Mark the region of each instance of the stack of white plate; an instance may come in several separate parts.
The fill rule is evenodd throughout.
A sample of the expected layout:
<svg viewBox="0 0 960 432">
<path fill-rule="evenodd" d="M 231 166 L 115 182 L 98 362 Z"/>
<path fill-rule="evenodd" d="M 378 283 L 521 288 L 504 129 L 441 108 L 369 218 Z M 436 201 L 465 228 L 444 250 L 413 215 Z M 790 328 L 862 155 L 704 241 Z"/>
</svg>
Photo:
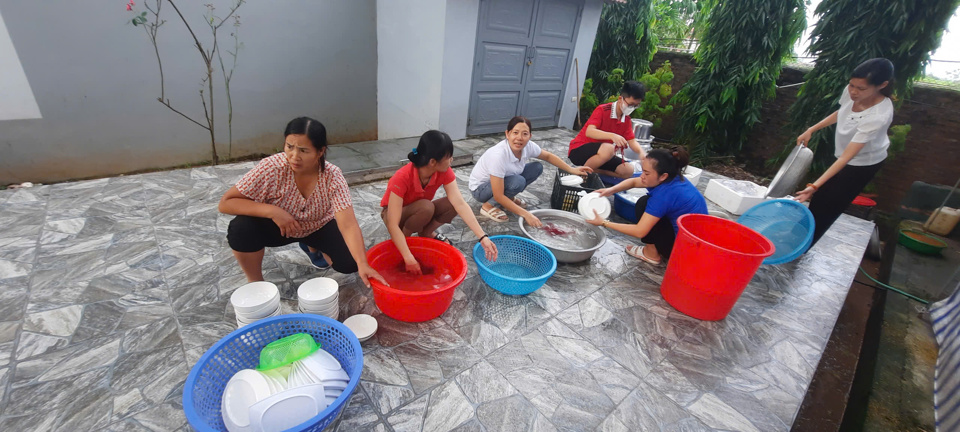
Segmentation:
<svg viewBox="0 0 960 432">
<path fill-rule="evenodd" d="M 301 284 L 297 291 L 298 297 L 298 308 L 301 313 L 308 313 L 322 315 L 335 319 L 339 319 L 339 285 L 335 280 L 323 277 L 308 280 Z"/>
<path fill-rule="evenodd" d="M 333 404 L 346 388 L 350 380 L 349 376 L 336 358 L 323 349 L 318 349 L 317 351 L 305 358 L 293 363 L 287 382 L 288 389 L 319 384 L 323 385 L 327 405 Z"/>
<path fill-rule="evenodd" d="M 378 327 L 378 323 L 374 317 L 366 314 L 357 314 L 359 315 L 354 315 L 344 320 L 343 324 L 355 334 L 360 342 L 363 342 L 369 339 L 375 334 Z"/>
<path fill-rule="evenodd" d="M 584 218 L 591 219 L 596 218 L 594 211 L 603 219 L 607 219 L 611 213 L 611 206 L 608 198 L 599 196 L 597 192 L 592 192 L 580 198 L 578 205 L 579 212 Z"/>
<path fill-rule="evenodd" d="M 255 282 L 249 283 L 237 289 L 231 296 L 231 303 L 235 310 L 238 328 L 254 322 L 260 319 L 281 315 L 280 294 L 276 285 L 272 283 L 263 281 Z"/>
</svg>

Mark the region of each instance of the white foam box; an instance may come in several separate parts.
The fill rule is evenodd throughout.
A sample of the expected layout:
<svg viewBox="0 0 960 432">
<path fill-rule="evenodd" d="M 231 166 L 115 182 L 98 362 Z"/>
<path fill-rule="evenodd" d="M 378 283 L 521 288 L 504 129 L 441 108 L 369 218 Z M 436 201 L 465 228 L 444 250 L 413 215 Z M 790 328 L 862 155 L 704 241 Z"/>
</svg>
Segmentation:
<svg viewBox="0 0 960 432">
<path fill-rule="evenodd" d="M 764 201 L 767 188 L 748 181 L 735 180 L 729 179 L 711 179 L 706 188 L 704 194 L 705 198 L 713 202 L 725 210 L 736 215 L 740 215 L 750 208 Z"/>
</svg>

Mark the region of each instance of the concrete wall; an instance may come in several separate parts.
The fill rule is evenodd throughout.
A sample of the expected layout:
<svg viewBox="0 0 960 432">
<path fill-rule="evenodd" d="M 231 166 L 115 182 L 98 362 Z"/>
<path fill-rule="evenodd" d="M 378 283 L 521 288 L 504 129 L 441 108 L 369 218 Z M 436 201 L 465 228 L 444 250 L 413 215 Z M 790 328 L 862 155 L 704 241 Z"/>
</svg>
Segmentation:
<svg viewBox="0 0 960 432">
<path fill-rule="evenodd" d="M 441 99 L 439 123 L 440 129 L 450 134 L 453 139 L 461 139 L 466 136 L 474 58 L 475 54 L 480 0 L 448 0 L 446 12 L 446 28 L 444 34 L 443 64 L 441 88 Z"/>
<path fill-rule="evenodd" d="M 377 74 L 377 110 L 379 138 L 384 139 L 418 136 L 427 130 L 440 128 L 441 86 L 444 61 L 444 37 L 447 0 L 378 0 L 376 4 L 377 19 L 377 60 L 379 67 Z"/>
<path fill-rule="evenodd" d="M 41 182 L 106 175 L 208 160 L 210 155 L 209 133 L 158 103 L 159 82 L 155 55 L 143 31 L 129 24 L 132 14 L 124 9 L 124 2 L 31 2 L 0 0 L 0 11 L 43 118 L 0 121 L 0 184 L 28 181 Z M 315 117 L 326 124 L 332 142 L 351 142 L 377 138 L 377 56 L 376 3 L 372 0 L 278 0 L 246 2 L 238 11 L 243 20 L 238 33 L 243 44 L 231 87 L 234 107 L 233 156 L 272 152 L 280 147 L 285 123 L 300 114 Z M 160 48 L 166 81 L 166 96 L 172 104 L 196 119 L 204 118 L 198 94 L 204 72 L 202 62 L 182 24 L 168 5 L 161 10 L 167 22 L 160 30 Z M 226 110 L 221 78 L 215 76 L 218 146 L 222 158 L 227 154 Z M 199 2 L 183 2 L 179 5 L 204 43 L 210 38 L 202 19 L 203 7 Z M 231 1 L 213 0 L 218 12 L 225 13 Z M 229 27 L 221 30 L 221 47 L 229 46 Z M 9 62 L 9 50 L 0 50 L 0 64 Z"/>
<path fill-rule="evenodd" d="M 603 0 L 585 0 L 577 39 L 574 50 L 574 58 L 579 60 L 579 76 L 576 75 L 577 67 L 571 66 L 564 97 L 562 102 L 559 126 L 563 127 L 572 128 L 577 115 L 577 104 L 574 98 L 578 95 L 577 86 L 582 92 L 582 84 L 586 76 L 603 5 Z"/>
</svg>

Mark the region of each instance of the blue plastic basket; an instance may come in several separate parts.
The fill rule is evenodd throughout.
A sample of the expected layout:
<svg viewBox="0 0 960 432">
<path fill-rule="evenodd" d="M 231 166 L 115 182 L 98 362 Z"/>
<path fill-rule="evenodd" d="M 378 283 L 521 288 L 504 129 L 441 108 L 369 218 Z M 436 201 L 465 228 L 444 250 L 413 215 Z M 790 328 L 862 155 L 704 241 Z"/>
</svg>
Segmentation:
<svg viewBox="0 0 960 432">
<path fill-rule="evenodd" d="M 526 295 L 540 288 L 555 272 L 557 267 L 557 261 L 552 252 L 544 246 L 534 241 L 521 237 L 509 235 L 497 235 L 490 238 L 498 248 L 498 258 L 494 263 L 487 260 L 481 244 L 477 243 L 473 250 L 473 256 L 478 267 L 478 271 L 484 282 L 494 289 L 508 295 Z"/>
<path fill-rule="evenodd" d="M 363 353 L 358 339 L 344 324 L 327 317 L 310 314 L 287 314 L 260 320 L 238 329 L 221 339 L 205 352 L 188 376 L 183 391 L 183 406 L 186 417 L 192 427 L 199 431 L 226 431 L 221 412 L 221 398 L 227 382 L 239 370 L 253 368 L 257 365 L 261 349 L 269 343 L 281 338 L 297 333 L 309 333 L 327 351 L 337 359 L 350 377 L 349 384 L 337 400 L 323 411 L 294 430 L 309 431 L 321 431 L 334 420 L 358 385 L 363 366 Z"/>
<path fill-rule="evenodd" d="M 811 245 L 814 231 L 814 221 L 812 213 L 803 205 L 790 199 L 777 199 L 760 203 L 749 209 L 738 218 L 737 222 L 756 231 L 774 243 L 776 252 L 761 263 L 766 264 L 779 264 L 789 262 L 797 258 L 805 252 Z"/>
</svg>

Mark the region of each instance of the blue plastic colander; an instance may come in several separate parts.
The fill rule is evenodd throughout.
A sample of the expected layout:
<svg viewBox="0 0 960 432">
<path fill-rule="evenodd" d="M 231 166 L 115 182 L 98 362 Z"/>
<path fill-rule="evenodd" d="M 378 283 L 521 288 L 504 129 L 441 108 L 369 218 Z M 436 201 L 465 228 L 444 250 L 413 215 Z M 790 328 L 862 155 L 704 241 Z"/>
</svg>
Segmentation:
<svg viewBox="0 0 960 432">
<path fill-rule="evenodd" d="M 495 263 L 487 260 L 482 246 L 478 241 L 473 250 L 473 256 L 478 267 L 478 271 L 484 282 L 494 289 L 508 295 L 526 295 L 538 289 L 555 273 L 557 266 L 556 258 L 550 250 L 537 242 L 521 237 L 509 235 L 499 235 L 490 237 L 498 249 L 498 257 Z"/>
<path fill-rule="evenodd" d="M 257 366 L 261 349 L 269 343 L 292 334 L 308 333 L 327 351 L 337 359 L 350 377 L 347 387 L 334 403 L 295 430 L 320 432 L 333 421 L 343 408 L 358 384 L 363 365 L 363 353 L 358 339 L 345 325 L 333 319 L 313 314 L 289 314 L 260 320 L 236 330 L 223 338 L 206 351 L 188 375 L 183 391 L 183 408 L 187 419 L 192 427 L 199 431 L 226 431 L 221 412 L 221 398 L 225 387 L 230 378 L 241 369 L 250 369 Z"/>
<path fill-rule="evenodd" d="M 737 222 L 754 230 L 770 240 L 775 245 L 776 251 L 773 255 L 763 260 L 762 264 L 779 264 L 789 262 L 797 258 L 805 252 L 811 245 L 814 231 L 814 221 L 812 213 L 801 203 L 788 199 L 777 199 L 760 203 L 749 209 L 738 218 Z"/>
</svg>

